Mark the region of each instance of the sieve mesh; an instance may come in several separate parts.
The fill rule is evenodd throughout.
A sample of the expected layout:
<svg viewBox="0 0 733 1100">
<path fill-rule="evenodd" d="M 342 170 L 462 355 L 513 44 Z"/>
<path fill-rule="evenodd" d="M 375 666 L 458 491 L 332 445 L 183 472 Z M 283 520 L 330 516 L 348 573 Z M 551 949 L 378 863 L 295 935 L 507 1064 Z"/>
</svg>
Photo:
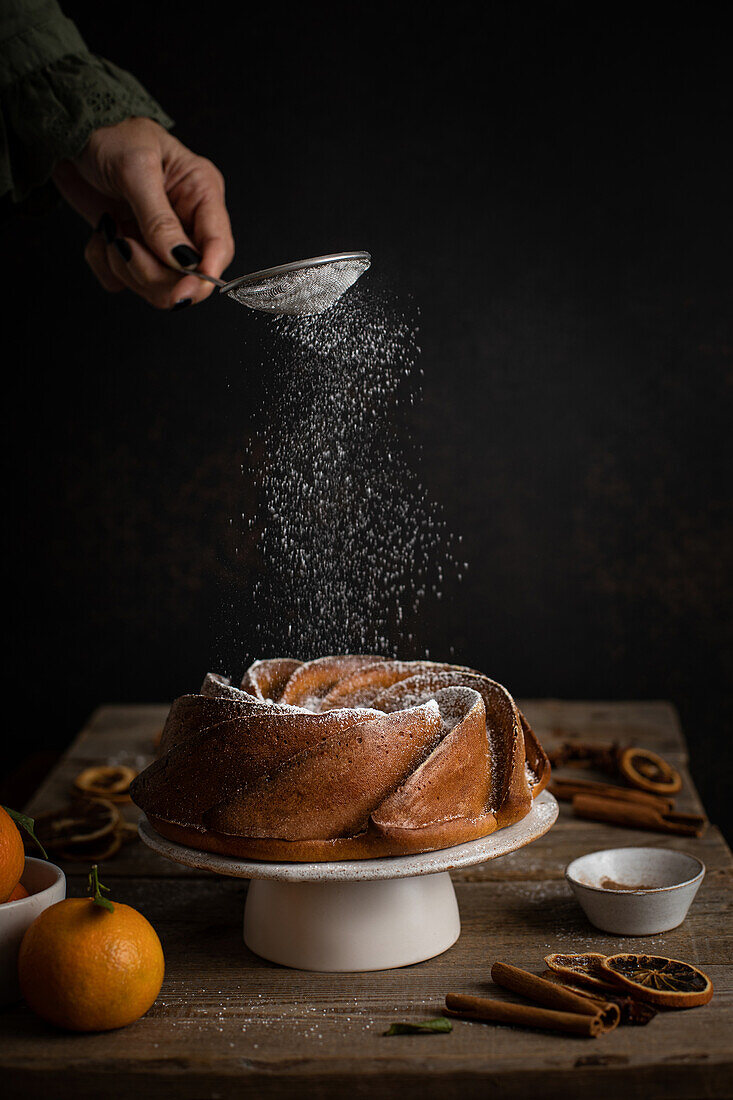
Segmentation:
<svg viewBox="0 0 733 1100">
<path fill-rule="evenodd" d="M 368 258 L 357 257 L 336 260 L 284 273 L 276 274 L 255 282 L 243 282 L 226 292 L 230 297 L 249 308 L 279 314 L 306 316 L 321 313 L 333 305 L 370 266 Z"/>
</svg>

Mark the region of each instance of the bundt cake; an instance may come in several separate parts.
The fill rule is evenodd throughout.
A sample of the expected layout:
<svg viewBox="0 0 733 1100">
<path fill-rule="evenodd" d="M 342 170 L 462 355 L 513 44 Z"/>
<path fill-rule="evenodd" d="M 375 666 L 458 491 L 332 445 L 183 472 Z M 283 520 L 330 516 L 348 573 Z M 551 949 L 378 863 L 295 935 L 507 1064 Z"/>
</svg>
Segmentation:
<svg viewBox="0 0 733 1100">
<path fill-rule="evenodd" d="M 507 689 L 472 669 L 424 661 L 404 662 L 372 656 L 329 656 L 306 662 L 285 658 L 257 661 L 246 671 L 240 689 L 220 675 L 208 674 L 199 694 L 182 696 L 173 703 L 161 737 L 158 757 L 133 783 L 131 795 L 159 834 L 188 846 L 237 857 L 282 861 L 316 861 L 366 858 L 437 850 L 487 835 L 524 817 L 549 778 L 549 761 Z"/>
</svg>

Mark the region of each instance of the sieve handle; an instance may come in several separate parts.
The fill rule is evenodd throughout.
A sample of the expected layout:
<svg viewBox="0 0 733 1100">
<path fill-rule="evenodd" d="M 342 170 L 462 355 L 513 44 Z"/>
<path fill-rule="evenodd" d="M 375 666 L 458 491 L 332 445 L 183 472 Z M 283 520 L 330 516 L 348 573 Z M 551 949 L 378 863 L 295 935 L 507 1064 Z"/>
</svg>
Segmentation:
<svg viewBox="0 0 733 1100">
<path fill-rule="evenodd" d="M 210 282 L 220 288 L 224 287 L 226 285 L 226 281 L 195 270 L 188 270 L 183 273 L 187 275 L 192 275 L 204 281 Z"/>
<path fill-rule="evenodd" d="M 225 286 L 226 282 L 223 280 L 195 270 L 185 270 L 178 268 L 170 267 L 170 270 L 181 276 L 188 275 L 192 275 L 203 281 L 209 282 L 220 288 Z"/>
</svg>

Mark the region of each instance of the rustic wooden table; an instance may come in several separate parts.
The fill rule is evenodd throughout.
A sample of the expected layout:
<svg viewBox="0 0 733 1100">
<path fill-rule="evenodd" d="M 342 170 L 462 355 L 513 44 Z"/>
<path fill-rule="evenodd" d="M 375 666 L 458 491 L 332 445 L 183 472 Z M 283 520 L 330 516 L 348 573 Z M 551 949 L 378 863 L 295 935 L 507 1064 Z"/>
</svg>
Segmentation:
<svg viewBox="0 0 733 1100">
<path fill-rule="evenodd" d="M 22 1005 L 0 1014 L 0 1078 L 3 1096 L 69 1098 L 134 1096 L 138 1100 L 289 1096 L 469 1099 L 497 1095 L 503 1098 L 640 1097 L 733 1097 L 731 854 L 718 830 L 711 826 L 701 840 L 687 840 L 575 820 L 565 804 L 558 822 L 546 837 L 508 857 L 454 874 L 463 925 L 460 941 L 444 955 L 413 967 L 386 972 L 340 975 L 301 972 L 274 966 L 251 954 L 242 943 L 243 881 L 216 877 L 165 861 L 138 841 L 104 866 L 104 879 L 114 888 L 114 897 L 140 909 L 159 931 L 168 968 L 162 992 L 147 1016 L 125 1030 L 93 1035 L 64 1034 L 47 1027 Z M 447 991 L 500 994 L 490 984 L 489 969 L 496 958 L 539 972 L 550 951 L 652 951 L 696 962 L 709 973 L 717 989 L 712 1003 L 702 1009 L 659 1015 L 645 1028 L 622 1028 L 595 1041 L 458 1021 L 448 1035 L 383 1037 L 390 1022 L 438 1015 Z M 589 926 L 562 879 L 565 865 L 578 854 L 609 846 L 651 844 L 678 848 L 703 858 L 708 873 L 685 924 L 668 934 L 636 940 L 608 937 Z M 547 748 L 570 734 L 597 741 L 630 741 L 660 751 L 680 768 L 686 781 L 679 809 L 702 809 L 689 775 L 684 741 L 674 709 L 666 703 L 595 703 L 536 701 L 522 706 Z M 104 761 L 145 765 L 167 710 L 161 706 L 107 706 L 97 712 L 31 802 L 29 812 L 39 812 L 65 802 L 72 779 L 87 764 Z M 86 867 L 66 864 L 70 895 L 84 894 Z"/>
</svg>

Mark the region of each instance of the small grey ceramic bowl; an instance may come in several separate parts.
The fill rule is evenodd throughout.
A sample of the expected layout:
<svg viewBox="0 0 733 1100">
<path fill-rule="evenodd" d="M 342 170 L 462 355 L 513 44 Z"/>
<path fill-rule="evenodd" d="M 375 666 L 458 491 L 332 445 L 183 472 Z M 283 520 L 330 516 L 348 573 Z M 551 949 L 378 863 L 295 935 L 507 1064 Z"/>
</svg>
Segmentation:
<svg viewBox="0 0 733 1100">
<path fill-rule="evenodd" d="M 663 848 L 628 847 L 597 851 L 580 857 L 569 864 L 565 872 L 568 883 L 591 923 L 603 931 L 626 936 L 638 936 L 662 933 L 678 926 L 683 922 L 705 874 L 705 866 L 700 860 L 684 853 Z"/>
</svg>

